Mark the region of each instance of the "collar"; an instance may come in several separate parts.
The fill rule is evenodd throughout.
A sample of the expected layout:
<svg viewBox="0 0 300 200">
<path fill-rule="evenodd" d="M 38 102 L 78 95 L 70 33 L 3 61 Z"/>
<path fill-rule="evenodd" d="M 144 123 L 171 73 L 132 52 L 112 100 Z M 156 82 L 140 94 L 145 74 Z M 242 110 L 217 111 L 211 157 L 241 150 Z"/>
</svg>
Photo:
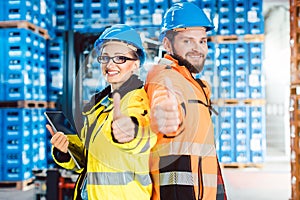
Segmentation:
<svg viewBox="0 0 300 200">
<path fill-rule="evenodd" d="M 184 66 L 179 65 L 179 64 L 178 60 L 177 60 L 170 55 L 165 53 L 164 58 L 169 60 L 172 61 L 172 64 L 169 66 L 173 67 L 171 68 L 177 71 L 181 74 L 186 78 L 190 80 L 193 80 L 194 79 L 192 75 L 188 69 Z"/>
<path fill-rule="evenodd" d="M 137 75 L 132 75 L 127 81 L 122 84 L 120 88 L 116 90 L 112 93 L 110 95 L 111 98 L 113 96 L 111 95 L 117 92 L 120 94 L 122 100 L 123 96 L 124 96 L 129 92 L 136 89 L 141 88 L 143 87 L 143 83 L 139 78 Z"/>
<path fill-rule="evenodd" d="M 83 109 L 83 113 L 88 113 L 92 112 L 91 108 L 97 109 L 99 105 L 100 107 L 102 103 L 102 100 L 104 104 L 108 103 L 106 101 L 111 99 L 113 93 L 117 92 L 120 94 L 121 98 L 127 94 L 129 92 L 136 89 L 144 87 L 143 86 L 143 82 L 139 79 L 137 75 L 132 75 L 127 81 L 123 83 L 119 89 L 114 91 L 112 94 L 111 90 L 111 86 L 110 85 L 100 92 L 95 94 L 91 99 L 88 104 L 85 105 Z"/>
</svg>

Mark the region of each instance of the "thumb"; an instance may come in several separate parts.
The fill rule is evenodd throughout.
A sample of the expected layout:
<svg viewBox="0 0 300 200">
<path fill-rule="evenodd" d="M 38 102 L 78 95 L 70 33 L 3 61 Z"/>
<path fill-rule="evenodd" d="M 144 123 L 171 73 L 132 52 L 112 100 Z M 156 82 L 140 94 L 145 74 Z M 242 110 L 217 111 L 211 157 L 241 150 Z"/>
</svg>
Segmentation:
<svg viewBox="0 0 300 200">
<path fill-rule="evenodd" d="M 113 103 L 114 107 L 113 116 L 113 120 L 115 120 L 121 117 L 122 113 L 121 114 L 120 103 L 120 95 L 119 93 L 115 93 L 113 96 Z"/>
<path fill-rule="evenodd" d="M 174 100 L 174 97 L 176 100 L 175 92 L 172 81 L 171 80 L 169 77 L 165 77 L 164 81 L 167 92 L 168 97 L 173 100 Z"/>
<path fill-rule="evenodd" d="M 52 128 L 48 123 L 46 126 L 46 127 L 52 136 L 55 134 Z"/>
</svg>

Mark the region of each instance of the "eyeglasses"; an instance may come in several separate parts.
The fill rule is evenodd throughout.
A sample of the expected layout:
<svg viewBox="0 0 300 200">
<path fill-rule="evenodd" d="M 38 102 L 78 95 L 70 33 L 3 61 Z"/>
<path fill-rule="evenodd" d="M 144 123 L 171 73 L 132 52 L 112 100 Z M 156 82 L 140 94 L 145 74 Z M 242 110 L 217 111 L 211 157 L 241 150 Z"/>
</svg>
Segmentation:
<svg viewBox="0 0 300 200">
<path fill-rule="evenodd" d="M 106 56 L 98 56 L 97 59 L 98 62 L 104 64 L 110 63 L 109 62 L 111 58 L 115 64 L 122 64 L 126 62 L 128 60 L 138 60 L 134 58 L 130 58 L 123 56 L 116 56 L 112 57 Z"/>
</svg>

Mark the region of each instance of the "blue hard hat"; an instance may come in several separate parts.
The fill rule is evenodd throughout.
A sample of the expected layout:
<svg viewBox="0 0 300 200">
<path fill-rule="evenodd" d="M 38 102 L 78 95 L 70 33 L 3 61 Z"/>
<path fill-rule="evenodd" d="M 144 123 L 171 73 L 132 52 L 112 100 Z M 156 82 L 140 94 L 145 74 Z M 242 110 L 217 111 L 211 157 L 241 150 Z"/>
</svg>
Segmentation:
<svg viewBox="0 0 300 200">
<path fill-rule="evenodd" d="M 105 30 L 94 43 L 94 47 L 96 50 L 100 50 L 102 45 L 106 42 L 114 40 L 115 41 L 121 41 L 129 44 L 134 46 L 135 48 L 139 49 L 140 54 L 138 54 L 142 66 L 146 59 L 146 53 L 144 47 L 143 47 L 140 35 L 131 27 L 127 25 L 123 24 L 116 24 L 114 25 L 113 25 L 109 28 L 105 29 Z"/>
<path fill-rule="evenodd" d="M 168 9 L 164 16 L 162 21 L 162 25 L 160 34 L 159 39 L 162 40 L 165 35 L 167 31 L 172 30 L 178 28 L 198 27 L 202 27 L 206 28 L 206 31 L 210 31 L 210 30 L 214 29 L 214 26 L 205 14 L 202 9 L 199 8 L 199 7 L 192 3 L 188 2 L 184 2 L 182 3 L 177 3 Z"/>
</svg>

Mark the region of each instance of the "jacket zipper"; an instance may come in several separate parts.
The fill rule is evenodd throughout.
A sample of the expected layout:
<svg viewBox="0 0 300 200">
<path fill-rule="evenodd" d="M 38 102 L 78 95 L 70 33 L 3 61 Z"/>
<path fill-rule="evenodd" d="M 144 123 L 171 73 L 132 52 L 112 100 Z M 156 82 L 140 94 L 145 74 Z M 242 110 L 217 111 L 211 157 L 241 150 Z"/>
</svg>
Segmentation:
<svg viewBox="0 0 300 200">
<path fill-rule="evenodd" d="M 199 157 L 199 161 L 198 174 L 198 200 L 199 200 L 203 199 L 204 189 L 203 183 L 202 170 L 202 157 Z"/>
</svg>

